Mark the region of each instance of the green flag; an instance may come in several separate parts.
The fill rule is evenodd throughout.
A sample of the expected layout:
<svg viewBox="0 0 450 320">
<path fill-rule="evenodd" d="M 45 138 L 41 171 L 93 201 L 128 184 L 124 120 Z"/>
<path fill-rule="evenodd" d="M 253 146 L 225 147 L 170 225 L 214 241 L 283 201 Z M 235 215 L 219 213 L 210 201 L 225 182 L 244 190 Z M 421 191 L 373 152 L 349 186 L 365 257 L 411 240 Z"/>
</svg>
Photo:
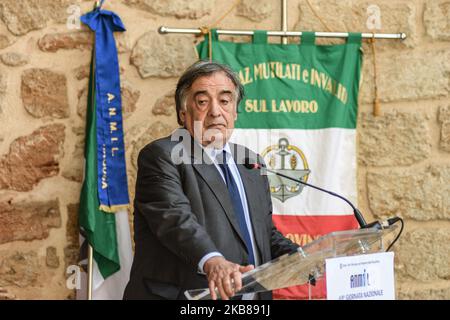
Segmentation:
<svg viewBox="0 0 450 320">
<path fill-rule="evenodd" d="M 114 32 L 118 31 L 123 32 L 125 28 L 119 16 L 110 11 L 100 9 L 101 6 L 79 18 L 95 33 L 94 49 L 92 58 L 89 83 L 85 149 L 85 176 L 80 197 L 79 216 L 79 223 L 82 234 L 93 249 L 92 288 L 92 299 L 122 299 L 125 287 L 129 280 L 132 258 L 132 249 L 127 210 L 129 203 L 122 115 L 122 105 L 119 68 L 117 52 L 114 36 Z"/>
<path fill-rule="evenodd" d="M 116 231 L 116 223 L 114 214 L 105 212 L 99 209 L 97 173 L 97 138 L 95 88 L 95 75 L 94 71 L 95 65 L 94 58 L 91 63 L 91 69 L 89 81 L 86 129 L 85 150 L 85 176 L 80 197 L 79 216 L 79 224 L 88 242 L 93 248 L 94 258 L 97 263 L 101 275 L 106 278 L 120 269 Z"/>
</svg>

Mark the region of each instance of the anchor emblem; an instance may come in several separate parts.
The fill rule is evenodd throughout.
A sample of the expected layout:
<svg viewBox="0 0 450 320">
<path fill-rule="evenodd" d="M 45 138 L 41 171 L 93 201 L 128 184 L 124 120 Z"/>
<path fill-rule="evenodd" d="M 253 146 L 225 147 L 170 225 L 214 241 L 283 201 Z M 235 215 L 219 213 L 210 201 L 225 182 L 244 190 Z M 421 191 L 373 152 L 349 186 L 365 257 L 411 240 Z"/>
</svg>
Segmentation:
<svg viewBox="0 0 450 320">
<path fill-rule="evenodd" d="M 307 183 L 308 176 L 310 172 L 306 158 L 303 153 L 298 147 L 289 144 L 288 138 L 280 138 L 277 145 L 272 145 L 266 148 L 261 154 L 269 168 L 275 171 L 301 180 Z M 298 195 L 302 192 L 304 185 L 278 176 L 269 174 L 268 177 L 270 185 L 270 191 L 272 196 L 283 202 L 290 198 Z M 303 169 L 298 169 L 299 164 L 303 166 Z"/>
</svg>

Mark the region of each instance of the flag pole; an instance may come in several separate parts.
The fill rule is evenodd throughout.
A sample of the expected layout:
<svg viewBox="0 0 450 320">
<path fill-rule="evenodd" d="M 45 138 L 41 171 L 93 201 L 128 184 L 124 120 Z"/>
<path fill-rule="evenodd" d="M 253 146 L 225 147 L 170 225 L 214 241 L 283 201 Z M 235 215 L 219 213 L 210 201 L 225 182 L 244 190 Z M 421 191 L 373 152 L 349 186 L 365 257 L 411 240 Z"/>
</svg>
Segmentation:
<svg viewBox="0 0 450 320">
<path fill-rule="evenodd" d="M 159 26 L 158 32 L 163 35 L 170 34 L 193 34 L 198 35 L 202 34 L 202 30 L 198 28 L 174 28 L 163 26 Z M 405 40 L 407 36 L 405 33 L 395 33 L 391 34 L 383 33 L 364 33 L 364 32 L 360 34 L 362 38 L 387 39 L 392 39 Z M 255 32 L 252 30 L 230 30 L 218 29 L 216 34 L 220 35 L 252 36 Z M 347 32 L 315 32 L 315 38 L 347 38 L 350 34 Z M 267 36 L 294 37 L 298 37 L 303 35 L 301 31 L 281 31 L 267 31 Z"/>
<path fill-rule="evenodd" d="M 93 248 L 89 242 L 88 245 L 88 274 L 87 295 L 87 300 L 92 300 L 92 296 L 93 278 Z M 100 0 L 96 1 L 95 0 L 94 9 L 94 10 L 98 9 L 101 5 L 101 1 Z M 93 57 L 95 57 L 95 47 L 94 45 L 94 50 Z M 93 59 L 94 63 L 94 69 L 95 67 L 95 58 Z"/>
<path fill-rule="evenodd" d="M 93 275 L 93 249 L 91 245 L 89 243 L 88 245 L 88 273 L 87 298 L 88 300 L 92 300 L 92 293 Z"/>
<path fill-rule="evenodd" d="M 282 0 L 282 10 L 281 23 L 281 27 L 283 32 L 287 32 L 288 30 L 288 24 L 287 17 L 288 19 L 287 8 L 287 0 Z M 286 36 L 282 36 L 281 38 L 282 44 L 288 44 L 288 39 Z"/>
</svg>

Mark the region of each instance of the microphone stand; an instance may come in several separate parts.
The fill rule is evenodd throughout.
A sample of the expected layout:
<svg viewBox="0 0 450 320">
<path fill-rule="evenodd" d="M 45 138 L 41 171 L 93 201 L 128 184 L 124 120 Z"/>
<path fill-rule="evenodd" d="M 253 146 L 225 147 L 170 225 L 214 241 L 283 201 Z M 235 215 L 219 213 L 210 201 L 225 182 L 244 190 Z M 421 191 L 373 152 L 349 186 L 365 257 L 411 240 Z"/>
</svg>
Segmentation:
<svg viewBox="0 0 450 320">
<path fill-rule="evenodd" d="M 354 215 L 361 229 L 370 228 L 374 227 L 380 230 L 393 224 L 400 220 L 402 225 L 400 231 L 394 240 L 391 244 L 386 251 L 389 251 L 393 244 L 397 241 L 401 234 L 403 229 L 403 221 L 401 218 L 397 217 L 392 218 L 383 223 L 377 221 L 367 224 L 361 213 L 349 200 L 342 196 L 333 192 L 302 181 L 302 180 L 294 178 L 278 172 L 271 170 L 264 166 L 258 163 L 253 163 L 246 157 L 244 166 L 249 169 L 257 169 L 264 170 L 263 173 L 269 172 L 276 175 L 312 188 L 316 189 L 341 199 L 345 201 L 353 210 Z M 315 286 L 316 280 L 314 276 L 310 274 L 309 279 L 309 284 Z"/>
<path fill-rule="evenodd" d="M 327 193 L 331 195 L 339 198 L 343 200 L 348 204 L 350 205 L 353 210 L 354 215 L 361 229 L 362 228 L 369 228 L 374 226 L 378 226 L 380 224 L 378 221 L 368 224 L 366 222 L 361 213 L 349 200 L 338 194 L 313 185 L 302 181 L 303 180 L 293 178 L 284 174 L 279 173 L 273 170 L 268 169 L 259 165 L 264 170 L 268 172 L 272 173 L 278 176 L 288 179 L 292 181 L 297 182 L 310 187 L 321 191 Z M 254 168 L 257 168 L 258 165 L 250 165 Z"/>
</svg>

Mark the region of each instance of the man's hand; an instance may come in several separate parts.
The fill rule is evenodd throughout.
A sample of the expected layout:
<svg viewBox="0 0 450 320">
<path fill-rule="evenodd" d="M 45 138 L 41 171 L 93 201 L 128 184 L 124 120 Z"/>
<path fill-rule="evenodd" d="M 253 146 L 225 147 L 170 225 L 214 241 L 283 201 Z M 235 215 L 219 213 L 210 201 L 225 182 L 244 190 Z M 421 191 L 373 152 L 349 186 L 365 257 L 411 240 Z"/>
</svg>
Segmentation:
<svg viewBox="0 0 450 320">
<path fill-rule="evenodd" d="M 211 296 L 214 301 L 218 298 L 215 290 L 216 286 L 222 299 L 226 300 L 235 295 L 235 293 L 242 289 L 242 283 L 241 278 L 243 273 L 247 272 L 255 268 L 253 265 L 243 266 L 231 262 L 220 256 L 215 256 L 206 261 L 203 268 L 207 276 Z"/>
</svg>

